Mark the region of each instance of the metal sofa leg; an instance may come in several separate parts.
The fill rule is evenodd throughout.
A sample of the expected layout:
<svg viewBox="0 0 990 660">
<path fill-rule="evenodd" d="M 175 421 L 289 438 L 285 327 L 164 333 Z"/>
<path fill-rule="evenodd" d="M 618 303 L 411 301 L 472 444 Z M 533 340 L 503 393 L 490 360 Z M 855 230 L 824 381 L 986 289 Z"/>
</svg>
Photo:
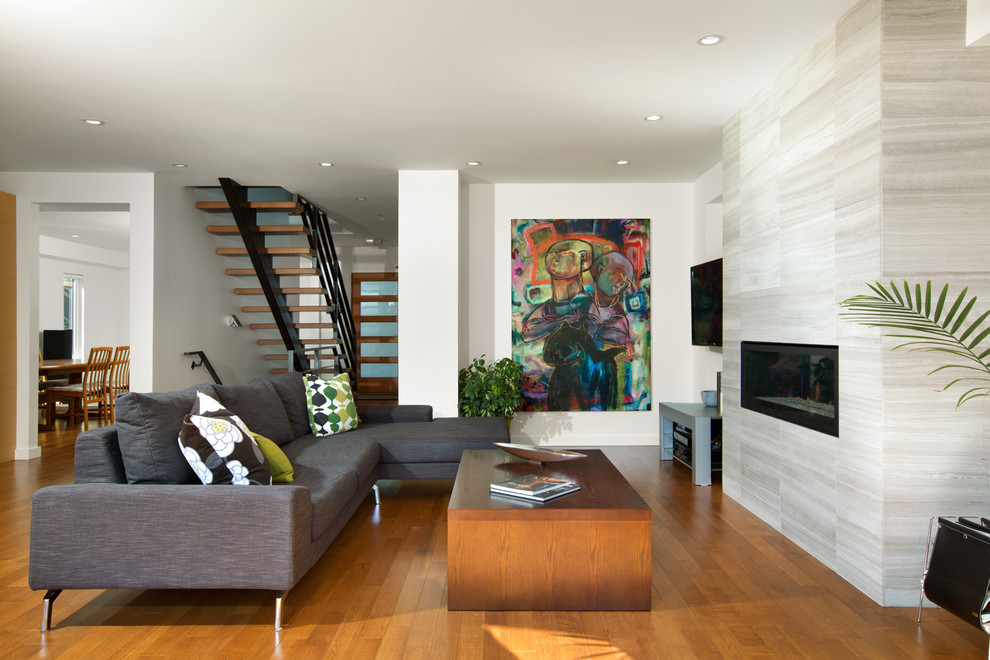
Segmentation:
<svg viewBox="0 0 990 660">
<path fill-rule="evenodd" d="M 374 492 L 376 505 L 380 505 L 380 492 L 377 483 L 372 486 Z"/>
<path fill-rule="evenodd" d="M 51 625 L 51 618 L 52 604 L 61 592 L 61 588 L 56 590 L 48 590 L 45 595 L 43 601 L 43 618 L 41 630 L 42 633 L 49 632 Z"/>
<path fill-rule="evenodd" d="M 282 630 L 282 616 L 283 602 L 286 591 L 280 591 L 276 593 L 275 608 L 275 631 L 278 632 Z"/>
</svg>

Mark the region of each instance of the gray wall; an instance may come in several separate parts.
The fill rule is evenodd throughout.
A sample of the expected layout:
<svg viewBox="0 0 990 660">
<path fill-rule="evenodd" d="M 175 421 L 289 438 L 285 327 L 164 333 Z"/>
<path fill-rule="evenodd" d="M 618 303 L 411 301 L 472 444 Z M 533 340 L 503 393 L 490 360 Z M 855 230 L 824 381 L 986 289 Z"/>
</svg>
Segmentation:
<svg viewBox="0 0 990 660">
<path fill-rule="evenodd" d="M 990 242 L 990 121 L 987 117 L 990 51 L 964 48 L 966 0 L 863 0 L 727 123 L 724 132 L 725 378 L 725 449 L 724 490 L 874 599 L 888 606 L 916 603 L 929 515 L 985 512 L 989 501 L 983 437 L 988 435 L 987 403 L 980 401 L 956 411 L 954 394 L 933 392 L 947 380 L 924 376 L 938 363 L 917 353 L 890 352 L 895 343 L 878 332 L 839 320 L 838 302 L 867 290 L 864 281 L 933 279 L 990 299 L 986 249 Z M 739 340 L 821 343 L 840 345 L 840 438 L 835 438 L 739 409 Z"/>
</svg>

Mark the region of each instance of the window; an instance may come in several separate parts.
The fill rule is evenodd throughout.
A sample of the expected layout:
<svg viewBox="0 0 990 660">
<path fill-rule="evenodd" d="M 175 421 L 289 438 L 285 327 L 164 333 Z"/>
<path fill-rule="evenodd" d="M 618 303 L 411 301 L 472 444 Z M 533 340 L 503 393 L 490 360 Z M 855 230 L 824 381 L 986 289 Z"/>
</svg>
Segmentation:
<svg viewBox="0 0 990 660">
<path fill-rule="evenodd" d="M 82 358 L 83 336 L 82 310 L 83 304 L 83 295 L 82 276 L 77 274 L 64 274 L 63 279 L 63 329 L 72 330 L 73 346 L 73 358 Z"/>
</svg>

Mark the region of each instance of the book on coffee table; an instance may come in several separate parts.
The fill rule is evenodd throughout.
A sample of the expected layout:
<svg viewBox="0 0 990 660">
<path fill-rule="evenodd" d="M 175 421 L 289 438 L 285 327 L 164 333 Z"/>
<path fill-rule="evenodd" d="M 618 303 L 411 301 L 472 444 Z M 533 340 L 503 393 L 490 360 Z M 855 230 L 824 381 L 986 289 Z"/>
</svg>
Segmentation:
<svg viewBox="0 0 990 660">
<path fill-rule="evenodd" d="M 565 485 L 572 483 L 571 481 L 546 476 L 531 474 L 527 474 L 491 484 L 491 490 L 501 492 L 512 494 L 522 493 L 523 494 L 536 494 Z"/>
<path fill-rule="evenodd" d="M 564 484 L 545 490 L 535 493 L 531 493 L 523 491 L 497 490 L 493 484 L 490 491 L 492 494 L 534 501 L 543 502 L 580 490 L 580 486 L 572 482 L 565 482 Z"/>
</svg>

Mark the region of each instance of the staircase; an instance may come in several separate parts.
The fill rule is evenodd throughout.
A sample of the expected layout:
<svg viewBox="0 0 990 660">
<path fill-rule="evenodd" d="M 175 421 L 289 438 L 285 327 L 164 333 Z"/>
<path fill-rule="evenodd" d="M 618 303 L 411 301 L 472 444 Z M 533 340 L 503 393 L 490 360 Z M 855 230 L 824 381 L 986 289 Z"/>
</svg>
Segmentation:
<svg viewBox="0 0 990 660">
<path fill-rule="evenodd" d="M 244 187 L 229 178 L 221 178 L 219 186 L 201 187 L 205 194 L 222 200 L 200 201 L 195 206 L 204 213 L 228 215 L 234 224 L 210 224 L 206 231 L 217 236 L 230 237 L 235 244 L 217 249 L 218 255 L 246 259 L 249 266 L 226 268 L 226 275 L 255 280 L 233 290 L 236 295 L 264 298 L 264 305 L 251 300 L 241 310 L 255 319 L 248 325 L 261 334 L 257 344 L 264 346 L 280 346 L 283 350 L 266 354 L 265 359 L 286 364 L 271 368 L 272 374 L 289 371 L 316 371 L 326 374 L 349 373 L 354 381 L 355 349 L 355 328 L 326 213 L 314 204 L 277 186 Z M 259 215 L 265 215 L 265 223 L 259 222 Z"/>
</svg>

